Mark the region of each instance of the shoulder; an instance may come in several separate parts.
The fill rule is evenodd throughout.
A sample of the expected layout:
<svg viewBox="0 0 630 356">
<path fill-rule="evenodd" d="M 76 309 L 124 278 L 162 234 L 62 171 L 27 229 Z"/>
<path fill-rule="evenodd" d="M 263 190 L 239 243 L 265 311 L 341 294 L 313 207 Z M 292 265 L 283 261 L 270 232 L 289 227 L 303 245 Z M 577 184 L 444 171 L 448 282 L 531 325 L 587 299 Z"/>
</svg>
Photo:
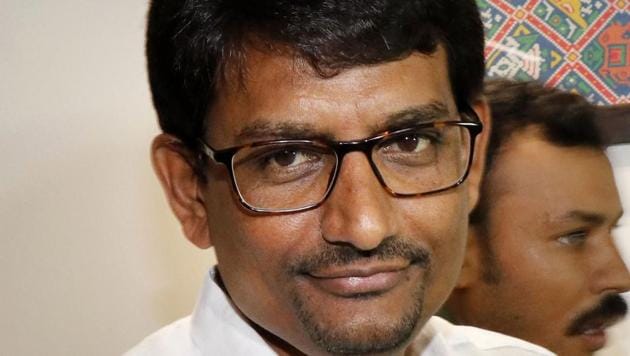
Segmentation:
<svg viewBox="0 0 630 356">
<path fill-rule="evenodd" d="M 172 355 L 195 356 L 200 354 L 195 348 L 190 335 L 191 323 L 191 316 L 176 321 L 160 329 L 147 337 L 134 347 L 125 353 L 124 356 L 150 356 Z"/>
<path fill-rule="evenodd" d="M 434 316 L 429 321 L 422 330 L 418 341 L 425 344 L 425 351 L 421 355 L 428 356 L 444 354 L 449 355 L 476 355 L 491 356 L 505 355 L 509 353 L 510 356 L 552 356 L 554 354 L 540 346 L 503 334 L 470 326 L 466 326 L 454 325 L 444 319 Z"/>
</svg>

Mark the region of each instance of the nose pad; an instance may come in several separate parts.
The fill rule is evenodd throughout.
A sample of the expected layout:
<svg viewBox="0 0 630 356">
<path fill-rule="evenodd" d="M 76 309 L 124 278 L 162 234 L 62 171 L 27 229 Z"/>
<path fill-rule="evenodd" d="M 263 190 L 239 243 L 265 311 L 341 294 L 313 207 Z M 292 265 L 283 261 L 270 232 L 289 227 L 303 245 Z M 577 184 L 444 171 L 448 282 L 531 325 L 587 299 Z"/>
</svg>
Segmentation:
<svg viewBox="0 0 630 356">
<path fill-rule="evenodd" d="M 374 249 L 386 238 L 394 235 L 396 226 L 395 215 L 391 205 L 391 197 L 378 180 L 366 156 L 361 152 L 353 152 L 346 155 L 341 163 L 334 189 L 322 207 L 322 233 L 325 240 L 331 243 L 343 243 L 350 244 L 358 249 L 366 251 Z"/>
</svg>

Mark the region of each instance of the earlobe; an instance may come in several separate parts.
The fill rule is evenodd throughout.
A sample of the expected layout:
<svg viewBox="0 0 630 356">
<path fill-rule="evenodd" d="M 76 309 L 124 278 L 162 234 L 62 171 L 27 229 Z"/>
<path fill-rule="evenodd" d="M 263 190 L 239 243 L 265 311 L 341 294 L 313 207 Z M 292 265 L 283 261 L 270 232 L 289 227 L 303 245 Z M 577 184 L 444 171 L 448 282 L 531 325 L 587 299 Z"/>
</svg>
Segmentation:
<svg viewBox="0 0 630 356">
<path fill-rule="evenodd" d="M 479 99 L 473 104 L 473 108 L 483 125 L 483 130 L 478 136 L 475 143 L 473 162 L 471 164 L 469 176 L 467 177 L 469 193 L 469 214 L 473 209 L 479 200 L 481 181 L 484 175 L 487 148 L 492 130 L 490 107 L 485 99 Z"/>
<path fill-rule="evenodd" d="M 208 248 L 212 246 L 209 234 L 207 215 L 202 195 L 200 191 L 200 182 L 194 168 L 194 158 L 192 152 L 187 148 L 175 137 L 167 134 L 161 134 L 154 139 L 151 149 L 151 153 L 154 170 L 161 184 L 171 208 L 181 224 L 184 234 L 192 243 L 201 248 Z"/>
</svg>

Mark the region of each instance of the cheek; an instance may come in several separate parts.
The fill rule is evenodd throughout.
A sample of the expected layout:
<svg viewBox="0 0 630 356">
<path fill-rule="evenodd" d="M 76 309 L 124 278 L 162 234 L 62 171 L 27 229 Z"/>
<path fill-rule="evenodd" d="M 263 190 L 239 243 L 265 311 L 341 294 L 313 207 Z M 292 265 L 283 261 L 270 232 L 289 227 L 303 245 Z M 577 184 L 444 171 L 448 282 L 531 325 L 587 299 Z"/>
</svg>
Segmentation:
<svg viewBox="0 0 630 356">
<path fill-rule="evenodd" d="M 524 243 L 527 239 L 531 240 L 533 236 L 518 236 L 512 235 L 508 237 L 504 236 L 505 243 L 494 245 L 494 250 L 499 262 L 499 267 L 502 273 L 502 277 L 497 294 L 501 295 L 507 310 L 512 309 L 512 314 L 522 320 L 522 332 L 530 334 L 533 339 L 548 343 L 564 339 L 565 329 L 573 317 L 580 302 L 582 280 L 575 269 L 575 261 L 572 260 L 550 241 L 535 241 L 531 243 Z M 554 323 L 548 322 L 554 319 Z"/>
<path fill-rule="evenodd" d="M 460 189 L 448 194 L 439 195 L 434 197 L 421 197 L 415 206 L 408 206 L 405 210 L 405 227 L 411 227 L 410 234 L 415 234 L 417 238 L 425 241 L 433 251 L 438 265 L 451 266 L 459 268 L 453 261 L 453 257 L 457 258 L 464 250 L 466 238 L 468 221 L 467 206 L 464 199 L 464 190 Z"/>
<path fill-rule="evenodd" d="M 466 189 L 456 189 L 446 194 L 426 197 L 421 197 L 416 200 L 401 200 L 403 214 L 402 227 L 402 235 L 420 241 L 432 254 L 432 264 L 430 273 L 426 282 L 426 304 L 427 312 L 436 311 L 453 289 L 462 266 L 466 240 L 468 219 L 467 215 L 468 209 L 465 198 Z"/>
<path fill-rule="evenodd" d="M 209 225 L 220 270 L 225 284 L 233 300 L 237 302 L 239 308 L 259 324 L 269 320 L 289 320 L 291 316 L 278 312 L 271 316 L 268 312 L 287 309 L 282 307 L 290 304 L 290 300 L 286 300 L 286 271 L 284 263 L 289 260 L 292 254 L 310 248 L 305 245 L 309 239 L 313 240 L 305 226 L 314 226 L 313 216 L 307 212 L 302 214 L 266 216 L 246 214 L 234 201 L 213 207 L 210 211 Z M 229 202 L 222 197 L 215 201 Z M 311 234 L 316 230 L 311 228 Z"/>
<path fill-rule="evenodd" d="M 209 223 L 211 235 L 218 258 L 222 256 L 229 257 L 222 261 L 237 268 L 265 266 L 262 270 L 271 270 L 281 261 L 285 261 L 287 256 L 293 250 L 298 249 L 308 240 L 307 231 L 303 226 L 316 226 L 311 214 L 307 213 L 288 215 L 259 215 L 251 214 L 239 206 L 237 202 L 230 202 L 214 209 L 209 212 Z M 228 201 L 223 198 L 216 201 Z"/>
<path fill-rule="evenodd" d="M 496 258 L 506 281 L 518 281 L 519 285 L 535 287 L 544 284 L 553 285 L 559 277 L 557 268 L 566 262 L 558 260 L 563 258 L 556 253 L 552 242 L 546 238 L 547 230 L 536 222 L 544 217 L 537 217 L 532 213 L 524 215 L 508 207 L 498 206 L 491 216 L 490 233 L 490 240 L 492 251 Z"/>
<path fill-rule="evenodd" d="M 293 253 L 309 249 L 308 242 L 319 241 L 312 236 L 319 233 L 317 217 L 314 210 L 297 214 L 275 215 L 258 215 L 250 213 L 240 206 L 239 202 L 232 195 L 230 185 L 221 185 L 208 193 L 216 197 L 208 202 L 208 223 L 211 237 L 224 279 L 229 279 L 228 274 L 238 280 L 248 279 L 248 283 L 234 283 L 234 289 L 244 285 L 257 289 L 262 293 L 272 294 L 284 276 L 283 263 L 289 259 Z"/>
<path fill-rule="evenodd" d="M 526 236 L 503 236 L 504 240 L 510 240 L 502 244 L 497 244 L 494 249 L 499 257 L 501 265 L 505 271 L 506 277 L 512 276 L 514 280 L 518 280 L 522 285 L 535 286 L 541 291 L 547 291 L 551 293 L 566 294 L 560 291 L 576 290 L 582 281 L 577 263 L 565 252 L 563 247 L 557 245 L 552 241 L 535 240 L 530 243 L 526 241 L 538 238 L 533 233 Z"/>
</svg>

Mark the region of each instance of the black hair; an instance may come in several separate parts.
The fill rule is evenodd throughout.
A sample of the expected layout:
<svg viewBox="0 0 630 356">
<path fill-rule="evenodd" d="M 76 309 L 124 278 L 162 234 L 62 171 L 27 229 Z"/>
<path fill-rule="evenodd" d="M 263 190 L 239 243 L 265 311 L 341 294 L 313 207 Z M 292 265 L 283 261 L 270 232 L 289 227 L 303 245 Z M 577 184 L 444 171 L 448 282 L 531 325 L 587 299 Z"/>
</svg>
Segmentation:
<svg viewBox="0 0 630 356">
<path fill-rule="evenodd" d="M 617 144 L 630 143 L 630 104 L 616 104 L 618 105 L 602 106 L 597 106 L 598 113 L 596 122 L 606 145 L 613 145 Z"/>
<path fill-rule="evenodd" d="M 148 16 L 146 48 L 149 78 L 154 103 L 162 130 L 177 137 L 189 147 L 196 147 L 195 141 L 203 134 L 205 119 L 213 101 L 214 92 L 225 77 L 227 70 L 242 70 L 245 49 L 254 44 L 270 51 L 278 51 L 304 59 L 322 76 L 332 76 L 344 69 L 361 65 L 368 65 L 401 59 L 415 52 L 431 54 L 442 44 L 447 53 L 450 84 L 457 103 L 460 107 L 474 99 L 481 91 L 484 71 L 483 50 L 483 29 L 474 0 L 375 0 L 369 1 L 347 0 L 152 0 Z"/>
<path fill-rule="evenodd" d="M 492 184 L 489 177 L 501 147 L 507 143 L 513 135 L 530 127 L 538 128 L 545 140 L 555 145 L 566 147 L 588 147 L 600 149 L 604 149 L 604 143 L 596 124 L 597 108 L 580 95 L 545 86 L 534 81 L 522 82 L 504 79 L 495 79 L 485 82 L 484 95 L 489 105 L 492 117 L 492 127 L 487 149 L 484 176 L 482 181 L 480 201 L 471 214 L 470 219 L 471 224 L 479 224 L 485 221 L 490 203 L 490 188 Z"/>
<path fill-rule="evenodd" d="M 545 139 L 554 145 L 567 147 L 580 146 L 599 148 L 603 147 L 603 142 L 595 124 L 596 108 L 580 95 L 545 86 L 535 81 L 528 81 L 522 82 L 505 79 L 493 79 L 485 82 L 484 93 L 492 114 L 492 127 L 486 155 L 486 175 L 490 172 L 498 151 L 514 134 L 522 131 L 526 128 L 534 126 L 540 129 Z"/>
</svg>

